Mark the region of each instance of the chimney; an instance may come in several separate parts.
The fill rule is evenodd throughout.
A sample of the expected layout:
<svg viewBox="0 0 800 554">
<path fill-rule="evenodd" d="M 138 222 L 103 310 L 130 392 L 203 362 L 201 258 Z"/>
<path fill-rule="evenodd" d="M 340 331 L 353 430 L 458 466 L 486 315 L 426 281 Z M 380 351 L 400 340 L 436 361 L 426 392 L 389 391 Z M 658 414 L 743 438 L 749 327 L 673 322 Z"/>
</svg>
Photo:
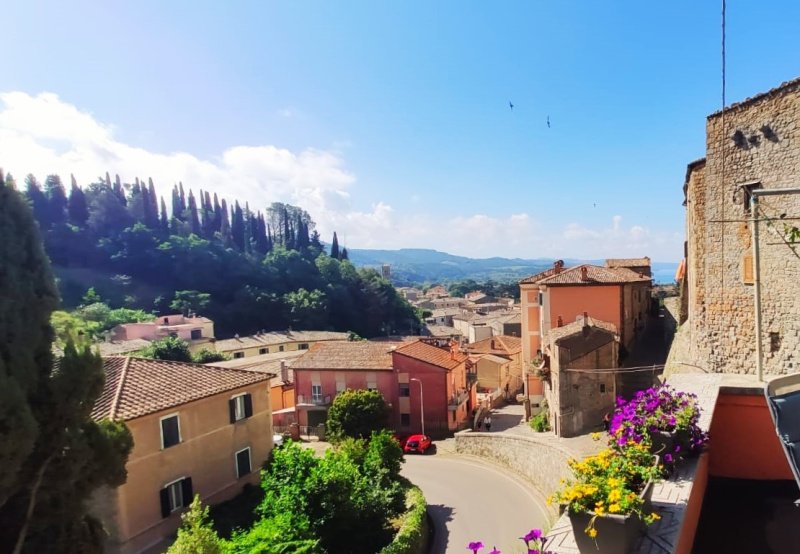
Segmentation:
<svg viewBox="0 0 800 554">
<path fill-rule="evenodd" d="M 281 378 L 282 382 L 287 383 L 289 382 L 289 373 L 288 368 L 286 362 L 286 360 L 281 360 L 280 363 Z"/>
<path fill-rule="evenodd" d="M 491 348 L 493 351 L 496 347 L 495 346 L 495 340 L 493 339 L 491 339 Z"/>
<path fill-rule="evenodd" d="M 588 312 L 584 311 L 583 314 L 583 326 L 585 327 L 589 326 Z"/>
<path fill-rule="evenodd" d="M 557 327 L 562 327 L 563 325 L 563 320 L 561 316 L 558 316 L 557 321 Z"/>
<path fill-rule="evenodd" d="M 588 268 L 585 266 L 581 266 L 581 281 L 585 282 L 589 280 L 588 277 Z"/>
<path fill-rule="evenodd" d="M 556 260 L 554 263 L 554 269 L 556 274 L 558 274 L 562 271 L 564 264 L 563 260 Z"/>
</svg>

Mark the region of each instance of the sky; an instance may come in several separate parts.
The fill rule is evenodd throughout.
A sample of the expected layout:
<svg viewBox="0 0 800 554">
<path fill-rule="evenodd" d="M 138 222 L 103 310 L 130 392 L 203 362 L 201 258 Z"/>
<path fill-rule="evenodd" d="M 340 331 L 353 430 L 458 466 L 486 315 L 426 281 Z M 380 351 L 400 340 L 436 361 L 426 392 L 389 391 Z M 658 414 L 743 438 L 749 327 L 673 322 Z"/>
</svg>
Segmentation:
<svg viewBox="0 0 800 554">
<path fill-rule="evenodd" d="M 276 200 L 300 205 L 311 214 L 324 241 L 335 231 L 347 248 L 431 248 L 470 257 L 583 258 L 650 256 L 654 261 L 679 261 L 684 237 L 683 182 L 687 163 L 705 155 L 705 117 L 721 107 L 721 1 L 710 1 L 406 2 L 347 1 L 115 2 L 17 0 L 4 7 L 3 46 L 0 50 L 0 166 L 21 181 L 25 175 L 72 174 L 84 186 L 108 172 L 126 182 L 151 177 L 166 200 L 177 181 L 262 209 Z M 732 104 L 800 75 L 799 2 L 727 1 L 727 100 Z"/>
</svg>

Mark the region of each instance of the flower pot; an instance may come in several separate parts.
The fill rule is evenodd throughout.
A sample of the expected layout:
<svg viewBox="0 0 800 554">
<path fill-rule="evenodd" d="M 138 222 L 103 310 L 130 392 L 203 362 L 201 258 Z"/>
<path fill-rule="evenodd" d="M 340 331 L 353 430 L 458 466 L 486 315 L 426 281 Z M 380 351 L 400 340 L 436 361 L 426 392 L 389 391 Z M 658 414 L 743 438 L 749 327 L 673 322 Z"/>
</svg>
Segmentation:
<svg viewBox="0 0 800 554">
<path fill-rule="evenodd" d="M 664 431 L 658 431 L 658 432 L 650 434 L 651 444 L 650 451 L 654 454 L 661 456 L 663 458 L 664 455 L 673 451 L 675 442 L 675 433 Z"/>
<path fill-rule="evenodd" d="M 572 525 L 573 533 L 579 552 L 586 554 L 590 553 L 597 554 L 624 554 L 630 552 L 645 529 L 645 524 L 637 515 L 633 514 L 622 516 L 610 514 L 596 517 L 594 521 L 594 528 L 598 533 L 593 539 L 585 531 L 595 514 L 590 512 L 579 514 L 574 514 L 570 512 L 568 516 Z"/>
</svg>

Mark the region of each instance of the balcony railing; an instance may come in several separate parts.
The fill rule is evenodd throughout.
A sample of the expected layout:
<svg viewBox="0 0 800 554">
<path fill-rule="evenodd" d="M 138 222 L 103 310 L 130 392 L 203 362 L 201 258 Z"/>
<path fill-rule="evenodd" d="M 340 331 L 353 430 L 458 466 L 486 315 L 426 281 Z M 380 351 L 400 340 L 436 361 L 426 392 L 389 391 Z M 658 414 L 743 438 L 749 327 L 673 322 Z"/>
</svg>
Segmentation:
<svg viewBox="0 0 800 554">
<path fill-rule="evenodd" d="M 457 393 L 451 396 L 448 403 L 448 407 L 450 410 L 454 410 L 458 408 L 467 398 L 469 396 L 469 392 L 466 390 L 462 390 Z"/>
<path fill-rule="evenodd" d="M 312 395 L 298 395 L 297 400 L 297 405 L 302 405 L 327 406 L 330 405 L 332 399 L 331 395 L 318 396 Z"/>
</svg>

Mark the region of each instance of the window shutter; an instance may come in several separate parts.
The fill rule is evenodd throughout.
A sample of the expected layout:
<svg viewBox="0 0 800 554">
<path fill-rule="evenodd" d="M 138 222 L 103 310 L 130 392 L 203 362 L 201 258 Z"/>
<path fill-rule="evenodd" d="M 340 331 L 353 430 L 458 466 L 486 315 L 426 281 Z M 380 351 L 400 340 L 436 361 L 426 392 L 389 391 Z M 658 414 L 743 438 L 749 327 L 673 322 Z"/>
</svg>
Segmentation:
<svg viewBox="0 0 800 554">
<path fill-rule="evenodd" d="M 193 500 L 193 496 L 192 481 L 191 477 L 187 477 L 181 481 L 182 491 L 183 500 L 184 506 L 189 506 Z"/>
<path fill-rule="evenodd" d="M 754 284 L 754 277 L 753 258 L 752 254 L 748 253 L 743 255 L 742 260 L 742 279 L 744 284 L 750 285 Z"/>
<path fill-rule="evenodd" d="M 235 398 L 233 398 L 229 400 L 229 408 L 230 422 L 231 424 L 235 423 L 236 419 L 235 406 Z"/>
<path fill-rule="evenodd" d="M 169 492 L 167 488 L 160 489 L 160 498 L 162 518 L 166 518 L 170 515 Z"/>
<path fill-rule="evenodd" d="M 244 395 L 244 399 L 245 417 L 251 417 L 253 412 L 252 403 L 252 395 L 249 393 Z"/>
</svg>

